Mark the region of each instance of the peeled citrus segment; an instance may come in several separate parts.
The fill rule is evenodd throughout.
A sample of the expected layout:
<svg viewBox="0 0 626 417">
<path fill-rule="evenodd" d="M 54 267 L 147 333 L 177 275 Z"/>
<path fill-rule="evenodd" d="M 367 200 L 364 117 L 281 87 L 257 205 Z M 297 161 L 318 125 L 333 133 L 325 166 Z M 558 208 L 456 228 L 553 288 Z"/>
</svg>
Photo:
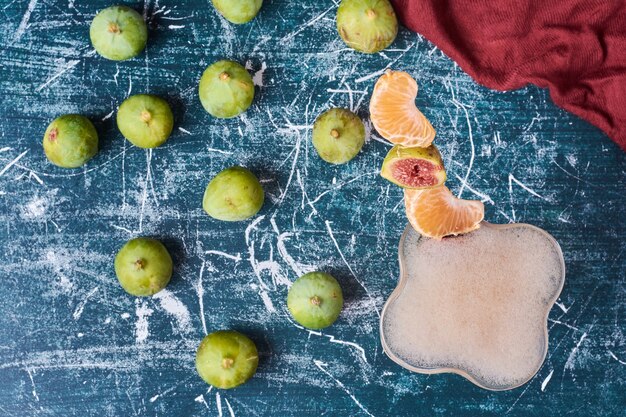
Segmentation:
<svg viewBox="0 0 626 417">
<path fill-rule="evenodd" d="M 409 147 L 413 146 L 428 147 L 434 139 L 436 132 L 428 120 L 415 105 L 418 89 L 416 81 L 406 72 L 396 71 L 388 71 L 378 79 L 373 91 L 370 103 L 370 112 L 372 123 L 380 135 L 392 143 Z"/>
<path fill-rule="evenodd" d="M 480 224 L 484 217 L 484 205 L 481 201 L 457 199 L 445 185 L 434 188 L 422 190 L 405 189 L 405 205 L 407 217 L 413 228 L 423 236 L 439 239 L 445 236 L 463 234 L 479 228 Z"/>
<path fill-rule="evenodd" d="M 432 188 L 443 184 L 446 180 L 446 175 L 441 156 L 434 144 L 426 148 L 416 147 L 407 148 L 396 144 L 389 152 L 385 158 L 381 170 L 382 177 L 399 186 L 404 188 L 419 189 Z"/>
</svg>

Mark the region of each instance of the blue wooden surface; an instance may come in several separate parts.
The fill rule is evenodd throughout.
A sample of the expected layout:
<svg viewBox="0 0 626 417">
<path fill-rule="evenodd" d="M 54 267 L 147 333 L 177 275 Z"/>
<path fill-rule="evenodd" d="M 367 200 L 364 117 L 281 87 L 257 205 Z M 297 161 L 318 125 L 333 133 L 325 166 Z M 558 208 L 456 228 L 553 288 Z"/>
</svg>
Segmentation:
<svg viewBox="0 0 626 417">
<path fill-rule="evenodd" d="M 117 64 L 96 56 L 88 40 L 88 25 L 97 11 L 111 4 L 101 0 L 3 0 L 0 13 L 0 416 L 261 416 L 566 415 L 623 416 L 626 409 L 626 282 L 625 154 L 598 130 L 552 105 L 545 91 L 532 88 L 501 94 L 478 86 L 436 48 L 418 35 L 402 29 L 395 43 L 386 52 L 370 56 L 348 51 L 334 30 L 335 3 L 330 0 L 302 2 L 267 0 L 256 20 L 238 28 L 220 19 L 206 0 L 125 2 L 144 12 L 150 23 L 149 47 L 139 58 Z M 391 362 L 381 350 L 378 327 L 379 311 L 398 280 L 397 244 L 405 223 L 401 191 L 376 174 L 388 147 L 374 132 L 357 159 L 342 167 L 324 164 L 310 144 L 310 128 L 317 114 L 333 105 L 353 108 L 367 121 L 367 105 L 376 77 L 387 67 L 409 71 L 421 86 L 417 102 L 438 130 L 437 143 L 446 160 L 451 190 L 486 202 L 486 219 L 495 223 L 530 222 L 551 232 L 562 245 L 568 271 L 564 291 L 550 315 L 550 348 L 544 365 L 532 381 L 518 389 L 498 393 L 481 390 L 456 375 L 414 375 Z M 196 347 L 205 332 L 223 328 L 241 329 L 254 339 L 262 354 L 258 373 L 248 384 L 231 391 L 210 390 L 196 375 L 193 362 Z M 167 292 L 157 299 L 136 299 L 122 292 L 113 273 L 113 256 L 124 241 L 139 234 L 160 237 L 172 253 L 177 268 Z M 250 222 L 227 224 L 211 220 L 200 208 L 204 188 L 215 172 L 234 164 L 244 164 L 260 176 L 269 197 L 260 215 Z M 338 323 L 320 334 L 295 327 L 285 308 L 287 285 L 303 272 L 318 268 L 334 273 L 343 286 L 347 303 Z M 204 67 L 222 57 L 248 64 L 258 86 L 255 103 L 243 117 L 217 121 L 202 110 L 195 90 Z M 115 110 L 126 96 L 137 93 L 160 94 L 172 104 L 176 119 L 175 132 L 166 145 L 151 151 L 132 147 L 115 129 Z M 100 133 L 101 151 L 85 168 L 66 172 L 47 163 L 40 144 L 48 121 L 70 111 L 89 115 Z"/>
</svg>

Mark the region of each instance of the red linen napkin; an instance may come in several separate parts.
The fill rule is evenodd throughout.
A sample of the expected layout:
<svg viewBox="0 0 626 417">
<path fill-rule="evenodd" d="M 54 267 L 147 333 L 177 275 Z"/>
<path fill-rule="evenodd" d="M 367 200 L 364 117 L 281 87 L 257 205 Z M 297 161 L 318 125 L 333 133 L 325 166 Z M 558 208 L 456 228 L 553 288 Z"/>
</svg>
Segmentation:
<svg viewBox="0 0 626 417">
<path fill-rule="evenodd" d="M 480 84 L 498 90 L 519 89 L 529 83 L 548 89 L 555 104 L 600 128 L 626 151 L 626 0 L 391 0 L 401 22 L 409 28 L 421 34 L 437 46 Z"/>
</svg>

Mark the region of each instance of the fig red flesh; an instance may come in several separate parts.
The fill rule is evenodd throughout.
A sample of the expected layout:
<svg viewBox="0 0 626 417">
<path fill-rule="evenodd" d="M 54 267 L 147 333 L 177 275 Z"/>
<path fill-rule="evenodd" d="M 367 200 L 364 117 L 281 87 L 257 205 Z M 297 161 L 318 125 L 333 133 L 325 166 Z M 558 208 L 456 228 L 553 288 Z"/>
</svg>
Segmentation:
<svg viewBox="0 0 626 417">
<path fill-rule="evenodd" d="M 407 159 L 402 159 L 395 162 L 392 167 L 392 176 L 399 182 L 413 188 L 434 186 L 439 181 L 434 174 L 444 168 L 422 159 L 409 158 Z"/>
</svg>

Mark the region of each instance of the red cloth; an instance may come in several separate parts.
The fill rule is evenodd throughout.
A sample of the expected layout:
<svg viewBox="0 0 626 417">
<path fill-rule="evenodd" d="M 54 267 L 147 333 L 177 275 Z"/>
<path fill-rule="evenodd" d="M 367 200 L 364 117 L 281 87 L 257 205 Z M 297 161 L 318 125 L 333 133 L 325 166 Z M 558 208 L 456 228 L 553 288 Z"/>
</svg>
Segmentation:
<svg viewBox="0 0 626 417">
<path fill-rule="evenodd" d="M 518 89 L 529 83 L 549 89 L 552 100 L 559 106 L 599 127 L 622 148 L 626 151 L 626 0 L 391 0 L 400 20 L 409 28 L 421 34 L 437 46 L 480 84 L 498 90 Z"/>
</svg>

